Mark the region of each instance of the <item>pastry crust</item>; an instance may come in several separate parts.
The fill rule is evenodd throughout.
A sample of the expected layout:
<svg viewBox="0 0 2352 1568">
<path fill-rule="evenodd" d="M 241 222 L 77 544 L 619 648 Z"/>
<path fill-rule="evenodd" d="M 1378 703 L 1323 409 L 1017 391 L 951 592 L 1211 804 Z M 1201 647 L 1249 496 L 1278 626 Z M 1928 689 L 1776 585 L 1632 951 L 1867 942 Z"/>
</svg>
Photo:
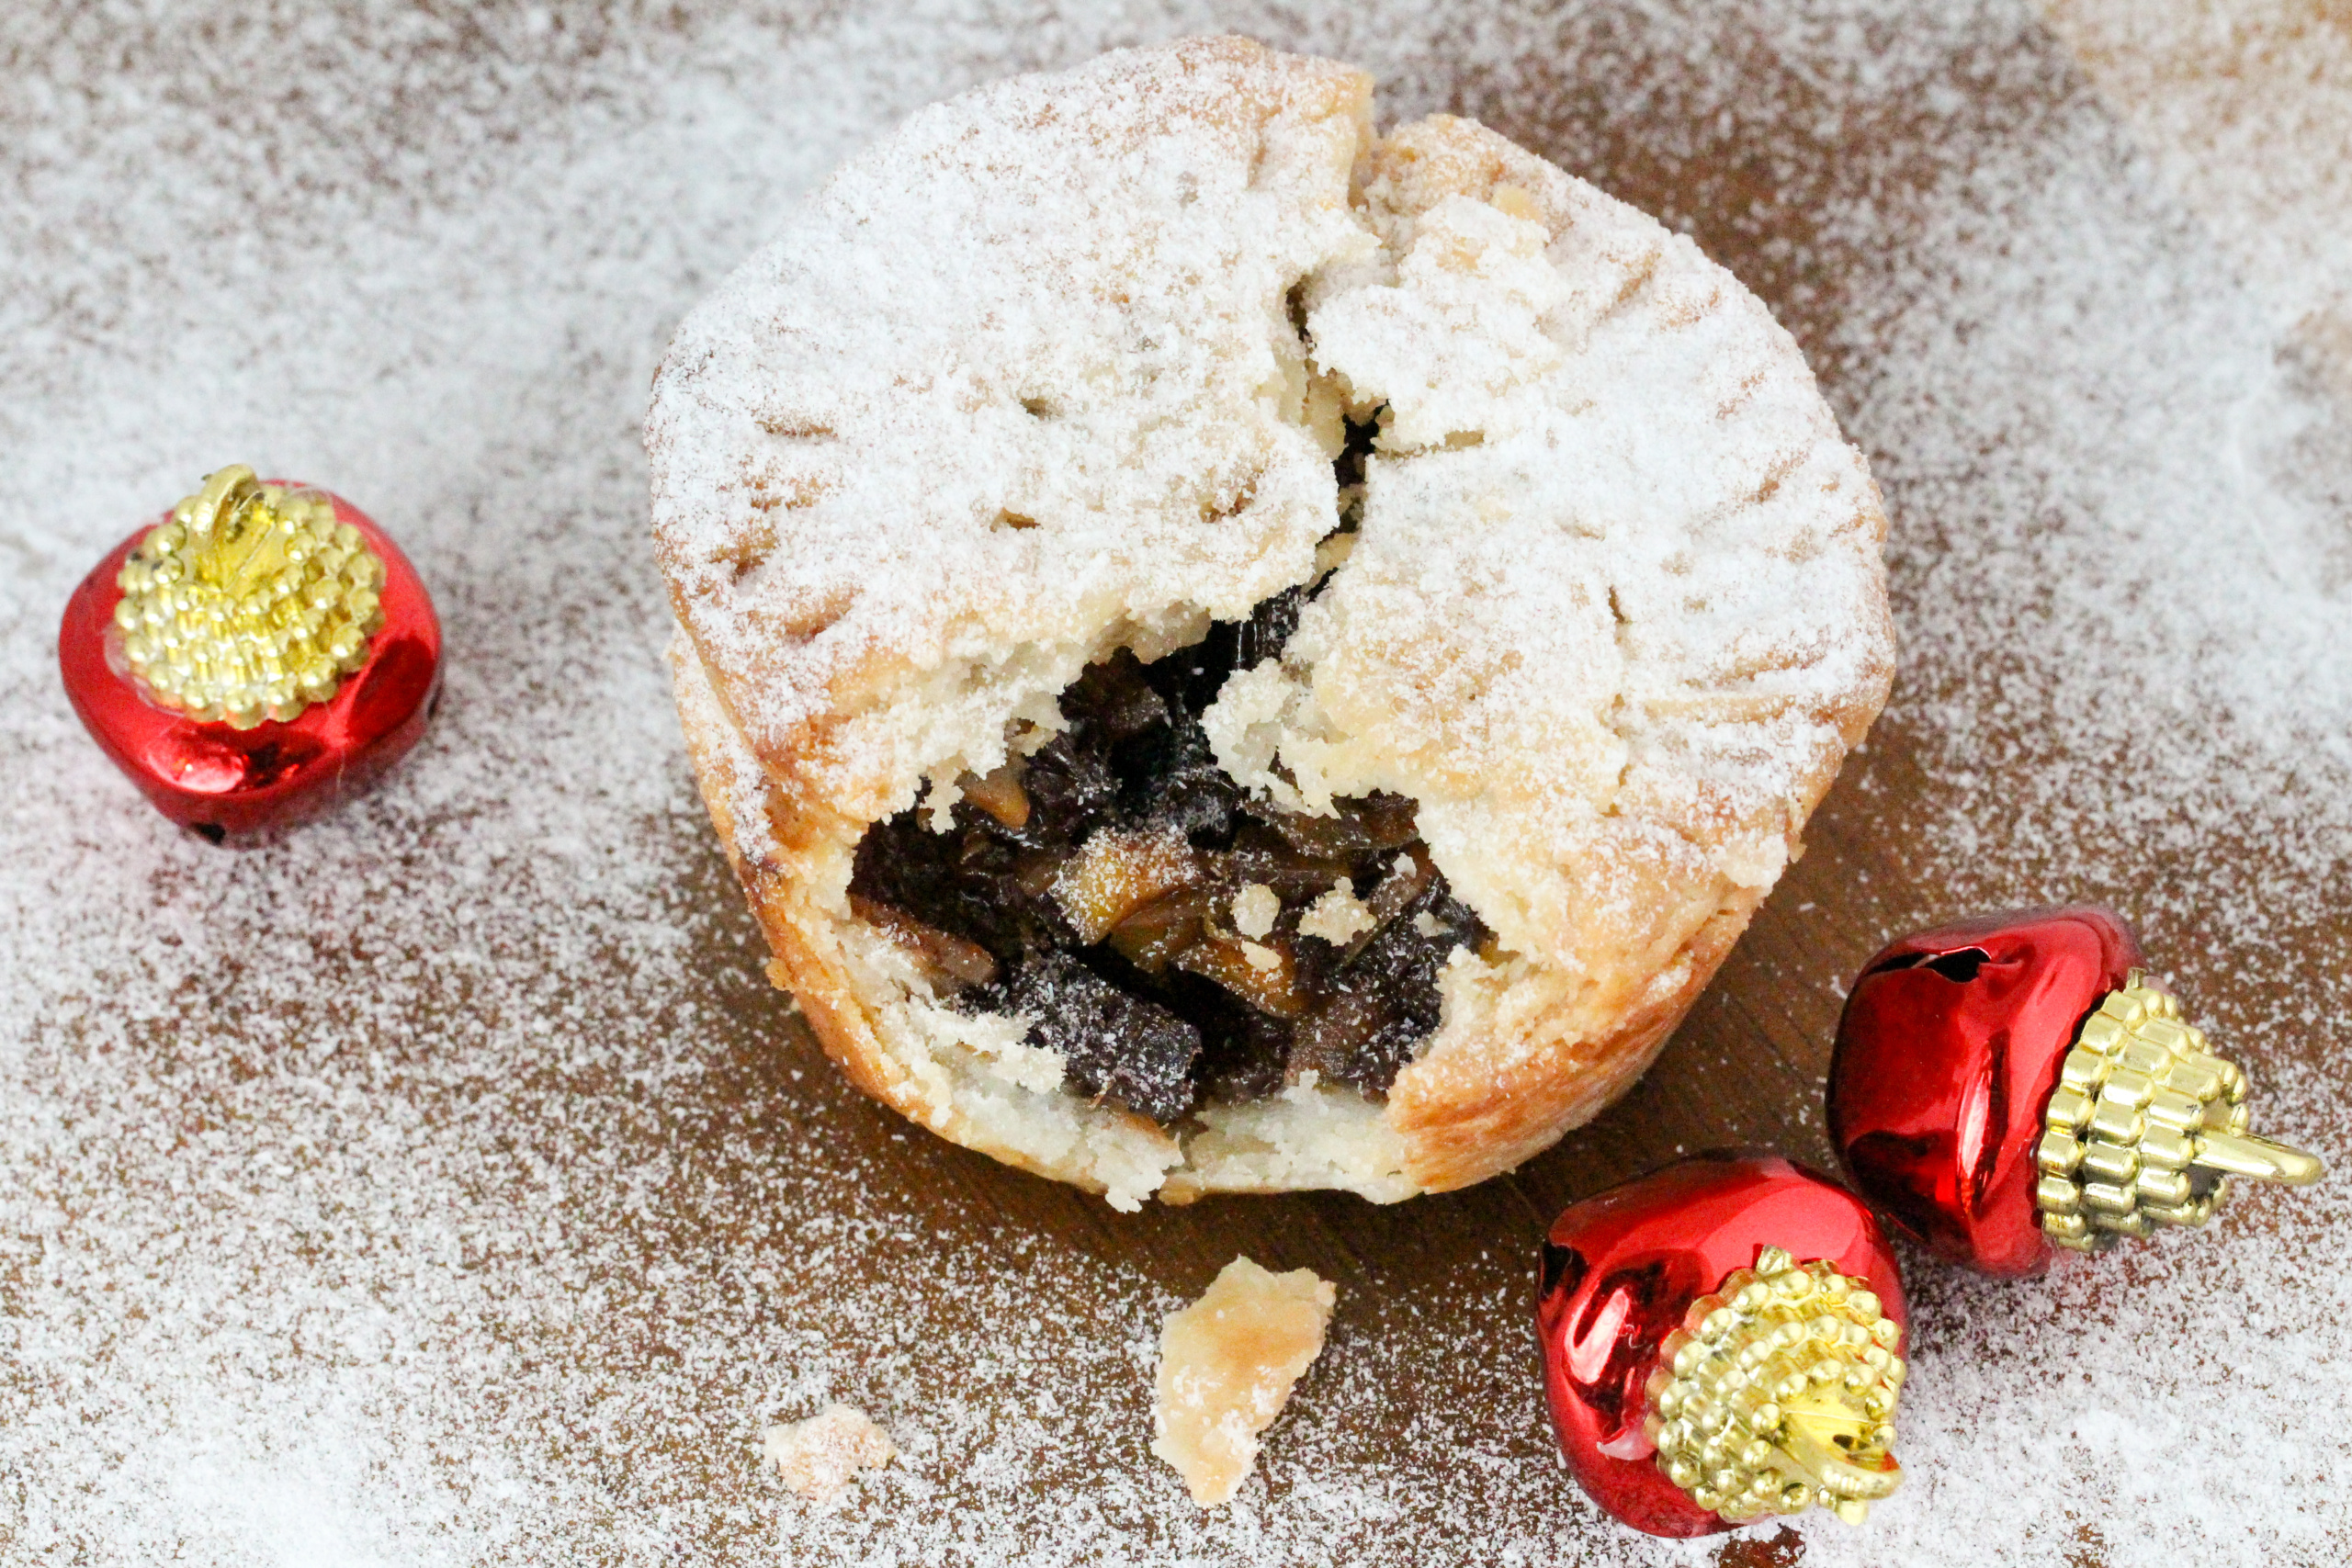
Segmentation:
<svg viewBox="0 0 2352 1568">
<path fill-rule="evenodd" d="M 1243 1255 L 1227 1264 L 1199 1299 L 1163 1319 L 1154 1401 L 1152 1452 L 1180 1472 L 1195 1504 L 1207 1509 L 1229 1503 L 1253 1470 L 1261 1447 L 1259 1438 L 1281 1414 L 1300 1377 L 1321 1353 L 1337 1299 L 1336 1287 L 1305 1269 L 1274 1274 Z"/>
<path fill-rule="evenodd" d="M 657 383 L 648 431 L 656 545 L 681 629 L 671 651 L 684 728 L 706 802 L 776 957 L 770 968 L 860 1089 L 955 1141 L 1132 1206 L 1144 1196 L 1340 1186 L 1383 1201 L 1464 1185 L 1515 1165 L 1596 1113 L 1644 1071 L 1798 848 L 1801 827 L 1881 706 L 1892 668 L 1879 495 L 1785 331 L 1692 243 L 1471 122 L 1441 116 L 1374 137 L 1368 79 L 1348 68 L 1215 38 L 1107 56 L 1070 73 L 1001 82 L 924 111 L 850 166 L 682 326 Z M 1351 550 L 1309 602 L 1280 659 L 1235 673 L 1204 719 L 1225 770 L 1302 810 L 1382 790 L 1411 796 L 1433 861 L 1495 939 L 1447 965 L 1442 1024 L 1381 1100 L 1309 1079 L 1265 1101 L 1209 1105 L 1172 1132 L 1059 1088 L 1060 1058 L 1023 1043 L 1023 1020 L 956 1011 L 904 935 L 857 919 L 847 897 L 854 848 L 869 825 L 923 801 L 931 809 L 1059 728 L 1057 695 L 1121 646 L 1150 660 L 1317 573 L 1317 546 L 1338 525 L 1340 420 L 1385 410 Z"/>
</svg>

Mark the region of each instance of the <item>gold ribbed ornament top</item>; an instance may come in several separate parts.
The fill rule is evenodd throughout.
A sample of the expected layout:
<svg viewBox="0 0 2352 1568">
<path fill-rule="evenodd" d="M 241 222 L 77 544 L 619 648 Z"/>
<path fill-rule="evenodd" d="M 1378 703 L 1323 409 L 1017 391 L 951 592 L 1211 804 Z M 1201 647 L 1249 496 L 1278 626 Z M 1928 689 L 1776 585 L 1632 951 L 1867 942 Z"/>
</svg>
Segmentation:
<svg viewBox="0 0 2352 1568">
<path fill-rule="evenodd" d="M 2108 994 L 2081 1028 L 2044 1112 L 2044 1133 L 2036 1149 L 2040 1176 L 2036 1195 L 2042 1230 L 2054 1245 L 2082 1253 L 2104 1250 L 2126 1236 L 2147 1236 L 2159 1224 L 2202 1225 L 2227 1196 L 2231 1176 L 2297 1185 L 2315 1181 L 2324 1171 L 2319 1159 L 2303 1151 L 2248 1134 L 2247 1079 L 2237 1065 L 2209 1050 L 2203 1032 L 2181 1021 L 2178 1002 L 2134 970 L 2123 989 Z"/>
<path fill-rule="evenodd" d="M 1899 1484 L 1902 1471 L 1891 1454 L 1894 1414 L 1905 1367 L 1898 1353 L 1902 1326 L 1883 1314 L 1878 1296 L 1824 1259 L 1800 1265 L 1783 1248 L 1764 1247 L 1754 1269 L 1734 1270 L 1713 1293 L 1694 1301 L 1682 1327 L 1668 1337 L 1647 1386 L 1645 1427 L 1667 1476 L 1701 1506 L 1736 1524 L 1769 1515 L 1794 1515 L 1818 1503 L 1855 1525 Z"/>
<path fill-rule="evenodd" d="M 311 704 L 326 702 L 367 658 L 368 639 L 383 623 L 384 566 L 355 527 L 335 521 L 333 501 L 318 491 L 261 484 L 252 468 L 237 464 L 209 476 L 201 491 L 179 502 L 170 521 L 153 529 L 126 560 L 117 580 L 124 593 L 113 616 L 125 662 L 151 700 L 198 718 L 248 729 L 266 719 L 291 720 Z"/>
</svg>

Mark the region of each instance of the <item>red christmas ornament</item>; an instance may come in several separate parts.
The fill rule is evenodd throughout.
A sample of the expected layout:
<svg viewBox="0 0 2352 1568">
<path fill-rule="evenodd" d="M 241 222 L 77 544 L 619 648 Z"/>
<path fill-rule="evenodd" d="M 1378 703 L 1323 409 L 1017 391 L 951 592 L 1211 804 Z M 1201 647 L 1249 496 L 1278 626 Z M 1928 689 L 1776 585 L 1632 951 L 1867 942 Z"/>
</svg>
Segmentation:
<svg viewBox="0 0 2352 1568">
<path fill-rule="evenodd" d="M 62 622 L 58 651 L 65 687 L 77 713 L 96 740 L 165 816 L 215 841 L 314 815 L 370 783 L 421 738 L 439 682 L 440 630 L 427 593 L 408 560 L 374 523 L 339 496 L 258 479 L 241 465 L 209 475 L 202 491 L 112 550 L 75 590 Z"/>
<path fill-rule="evenodd" d="M 2226 1194 L 2230 1176 L 2302 1184 L 2321 1175 L 2321 1162 L 2301 1151 L 2247 1134 L 2246 1078 L 2233 1064 L 2211 1053 L 2169 994 L 2144 982 L 2141 950 L 2120 917 L 2100 908 L 2078 907 L 1996 914 L 1907 936 L 1887 946 L 1864 967 L 1847 999 L 1830 1069 L 1826 1109 L 1831 1139 L 1855 1187 L 1903 1230 L 1945 1258 L 2000 1276 L 2041 1273 L 2056 1247 L 2095 1252 L 2163 1224 L 2201 1224 Z"/>
<path fill-rule="evenodd" d="M 1898 1354 L 1905 1310 L 1896 1259 L 1870 1209 L 1844 1189 L 1779 1156 L 1734 1152 L 1693 1157 L 1571 1206 L 1554 1223 L 1545 1244 L 1537 1316 L 1547 1397 L 1555 1432 L 1572 1473 L 1596 1502 L 1623 1522 L 1657 1536 L 1697 1537 L 1820 1504 L 1856 1523 L 1901 1480 L 1888 1448 L 1904 1362 Z"/>
</svg>

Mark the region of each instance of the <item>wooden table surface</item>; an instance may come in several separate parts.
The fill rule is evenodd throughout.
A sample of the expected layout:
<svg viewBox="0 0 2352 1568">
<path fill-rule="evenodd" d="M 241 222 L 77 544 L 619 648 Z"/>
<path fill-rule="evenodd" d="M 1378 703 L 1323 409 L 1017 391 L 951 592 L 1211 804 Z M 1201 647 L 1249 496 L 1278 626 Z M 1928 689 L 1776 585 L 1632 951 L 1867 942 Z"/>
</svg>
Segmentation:
<svg viewBox="0 0 2352 1568">
<path fill-rule="evenodd" d="M 1819 1089 L 1846 976 L 1900 931 L 1979 909 L 2084 897 L 2125 910 L 2211 1031 L 2270 1091 L 2256 1123 L 2352 1161 L 2336 1095 L 2352 949 L 2340 852 L 2352 803 L 2338 677 L 2278 682 L 2257 656 L 2279 626 L 2346 627 L 2352 447 L 2325 244 L 2281 261 L 2166 170 L 2212 167 L 2106 32 L 2095 80 L 2029 9 L 1645 6 L 1143 10 L 1117 20 L 968 12 L 641 17 L 629 8 L 463 21 L 421 0 L 313 38 L 289 10 L 257 30 L 197 6 L 185 36 L 46 9 L 14 26 L 0 157 L 28 242 L 7 266 L 24 343 L 2 421 L 25 457 L 0 517 L 26 570 L 8 592 L 13 968 L 0 1105 L 0 1560 L 267 1562 L 2128 1562 L 2352 1552 L 2352 1447 L 2292 1370 L 2346 1386 L 2345 1200 L 2330 1189 L 2245 1199 L 2213 1230 L 2047 1280 L 1994 1288 L 1913 1258 L 1917 1375 L 1904 1409 L 1911 1485 L 1860 1535 L 1820 1519 L 1668 1550 L 1616 1531 L 1559 1475 L 1540 1410 L 1530 1315 L 1537 1238 L 1561 1206 L 1690 1150 L 1751 1144 L 1827 1165 Z M 1886 713 L 1807 829 L 1807 845 L 1655 1068 L 1622 1103 L 1509 1177 L 1383 1209 L 1340 1194 L 1220 1200 L 1131 1214 L 934 1140 L 847 1090 L 759 969 L 759 942 L 695 802 L 663 702 L 632 418 L 665 330 L 821 168 L 899 113 L 967 80 L 1218 23 L 1372 64 L 1388 113 L 1468 113 L 1695 235 L 1794 332 L 1887 491 L 1902 670 Z M 207 468 L 250 453 L 354 493 L 412 547 L 451 626 L 451 702 L 424 753 L 348 820 L 239 856 L 169 840 L 75 734 L 44 668 L 46 619 L 98 550 Z M 1237 1253 L 1337 1281 L 1334 1335 L 1231 1512 L 1203 1521 L 1147 1448 L 1152 1334 Z M 862 1405 L 899 1435 L 903 1459 L 831 1513 L 803 1509 L 754 1463 L 759 1429 L 832 1399 Z M 2292 581 L 2277 593 L 2173 548 L 2191 525 L 2140 506 L 2154 481 L 2215 471 L 2222 416 L 2279 446 L 2228 527 Z M 253 70 L 295 70 L 348 104 L 257 133 L 250 168 L 225 118 L 148 145 L 135 128 Z M 2152 1395 L 2144 1461 L 2048 1407 L 2127 1411 L 2134 1377 L 2194 1337 L 2146 1301 L 2200 1299 L 2247 1361 Z M 310 182 L 364 235 L 269 268 L 220 259 Z M 141 211 L 220 250 L 174 276 Z M 350 361 L 324 379 L 269 379 L 314 334 Z M 2204 629 L 2138 640 L 2112 597 Z M 2328 229 L 2282 181 L 2267 221 Z M 182 210 L 210 178 L 247 217 Z M 54 495 L 96 498 L 36 527 Z"/>
</svg>

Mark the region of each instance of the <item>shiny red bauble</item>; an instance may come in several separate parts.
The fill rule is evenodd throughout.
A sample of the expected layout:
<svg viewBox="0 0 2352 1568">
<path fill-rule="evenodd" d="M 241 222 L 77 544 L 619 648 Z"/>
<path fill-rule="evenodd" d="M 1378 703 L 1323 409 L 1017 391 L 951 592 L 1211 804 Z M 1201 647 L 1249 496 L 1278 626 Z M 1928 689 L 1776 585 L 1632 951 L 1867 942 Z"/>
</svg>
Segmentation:
<svg viewBox="0 0 2352 1568">
<path fill-rule="evenodd" d="M 2042 1272 L 2053 1253 L 2036 1205 L 2036 1146 L 2063 1063 L 2086 1018 L 2144 962 L 2133 936 L 2118 917 L 2100 908 L 2075 907 L 2001 913 L 1923 931 L 1891 943 L 1865 965 L 1845 1005 L 1829 1073 L 1826 1116 L 1831 1140 L 1854 1186 L 1901 1229 L 1946 1259 L 2000 1276 Z"/>
<path fill-rule="evenodd" d="M 336 522 L 355 528 L 383 566 L 382 624 L 369 637 L 364 664 L 343 679 L 332 696 L 283 721 L 265 720 L 248 728 L 203 721 L 150 700 L 128 671 L 112 621 L 123 591 L 117 581 L 127 558 L 169 513 L 122 540 L 85 579 L 69 601 L 60 627 L 59 656 L 65 688 L 77 714 L 96 741 L 164 816 L 216 842 L 311 818 L 367 786 L 417 742 L 425 728 L 439 682 L 442 634 L 426 590 L 406 558 L 377 525 L 345 500 L 330 495 Z"/>
<path fill-rule="evenodd" d="M 1692 1500 L 1661 1470 L 1645 1427 L 1645 1388 L 1667 1337 L 1681 1326 L 1693 1301 L 1716 1290 L 1734 1270 L 1755 1267 L 1765 1247 L 1779 1247 L 1801 1260 L 1825 1259 L 1876 1293 L 1884 1315 L 1902 1325 L 1906 1316 L 1897 1262 L 1870 1208 L 1843 1188 L 1778 1156 L 1733 1152 L 1699 1156 L 1572 1205 L 1552 1225 L 1544 1251 L 1537 1319 L 1548 1405 L 1562 1451 L 1575 1478 L 1597 1503 L 1624 1524 L 1661 1537 L 1698 1537 L 1736 1528 Z"/>
</svg>

